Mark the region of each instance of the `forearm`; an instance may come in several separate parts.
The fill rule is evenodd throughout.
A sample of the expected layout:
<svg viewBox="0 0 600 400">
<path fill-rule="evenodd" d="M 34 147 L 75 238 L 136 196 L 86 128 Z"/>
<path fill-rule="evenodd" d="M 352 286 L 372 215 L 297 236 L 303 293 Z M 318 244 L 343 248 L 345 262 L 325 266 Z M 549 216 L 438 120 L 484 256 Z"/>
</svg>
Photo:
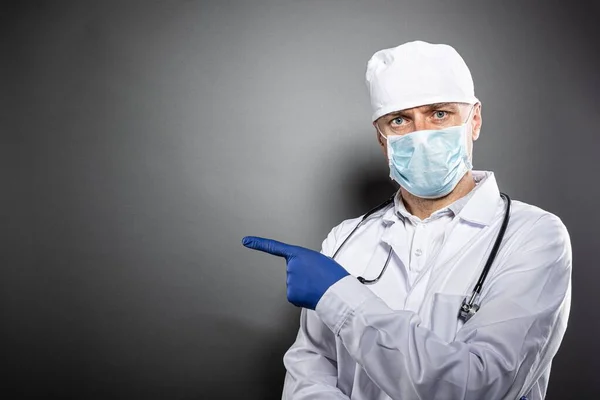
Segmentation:
<svg viewBox="0 0 600 400">
<path fill-rule="evenodd" d="M 420 326 L 420 318 L 412 312 L 391 310 L 385 303 L 360 284 L 355 286 L 350 278 L 339 284 L 352 286 L 348 291 L 352 295 L 344 299 L 335 297 L 341 291 L 332 291 L 324 296 L 323 308 L 317 307 L 317 312 L 321 318 L 342 341 L 348 352 L 378 386 L 392 398 L 425 398 L 429 399 L 446 398 L 476 399 L 487 398 L 518 398 L 530 370 L 545 342 L 546 332 L 536 333 L 536 340 L 515 335 L 515 324 L 521 325 L 524 332 L 540 330 L 538 320 L 544 322 L 553 315 L 542 316 L 524 312 L 519 315 L 518 304 L 503 303 L 501 307 L 514 307 L 507 314 L 515 315 L 515 320 L 476 330 L 477 339 L 466 337 L 448 344 L 431 331 Z M 506 313 L 506 309 L 496 309 L 491 304 L 486 311 L 490 314 Z M 543 330 L 549 329 L 546 323 Z"/>
<path fill-rule="evenodd" d="M 282 398 L 289 400 L 327 399 L 346 400 L 350 399 L 338 388 L 337 381 L 338 375 L 335 348 L 335 338 L 329 329 L 319 320 L 314 312 L 304 309 L 301 313 L 299 332 L 295 342 L 285 354 L 283 359 L 286 370 L 286 374 Z"/>
<path fill-rule="evenodd" d="M 344 394 L 341 390 L 337 388 L 333 379 L 330 380 L 324 379 L 324 376 L 316 377 L 309 377 L 305 376 L 301 377 L 293 373 L 287 372 L 284 384 L 282 399 L 285 400 L 341 400 L 349 400 L 349 397 Z"/>
</svg>

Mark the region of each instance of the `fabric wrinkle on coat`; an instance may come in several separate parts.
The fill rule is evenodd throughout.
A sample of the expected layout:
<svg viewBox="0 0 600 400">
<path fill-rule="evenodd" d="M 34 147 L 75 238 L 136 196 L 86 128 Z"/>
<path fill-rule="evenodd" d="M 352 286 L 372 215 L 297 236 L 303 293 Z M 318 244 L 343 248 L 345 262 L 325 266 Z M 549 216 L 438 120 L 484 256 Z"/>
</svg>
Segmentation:
<svg viewBox="0 0 600 400">
<path fill-rule="evenodd" d="M 447 236 L 436 257 L 426 264 L 412 284 L 407 281 L 411 234 L 407 231 L 397 202 L 366 223 L 336 259 L 353 276 L 372 273 L 387 247 L 380 245 L 390 230 L 403 231 L 404 244 L 392 242 L 394 254 L 388 270 L 376 284 L 363 286 L 352 276 L 341 279 L 326 292 L 314 311 L 302 310 L 298 338 L 285 355 L 286 376 L 283 399 L 323 398 L 342 399 L 479 399 L 483 398 L 540 400 L 546 392 L 551 363 L 566 329 L 570 305 L 571 248 L 567 231 L 557 217 L 536 207 L 515 200 L 505 239 L 481 293 L 479 312 L 465 324 L 458 320 L 460 304 L 473 288 L 502 218 L 503 203 L 493 173 L 472 171 L 479 183 L 445 227 Z M 322 253 L 330 255 L 361 218 L 354 218 L 343 222 L 332 230 L 323 243 Z"/>
</svg>

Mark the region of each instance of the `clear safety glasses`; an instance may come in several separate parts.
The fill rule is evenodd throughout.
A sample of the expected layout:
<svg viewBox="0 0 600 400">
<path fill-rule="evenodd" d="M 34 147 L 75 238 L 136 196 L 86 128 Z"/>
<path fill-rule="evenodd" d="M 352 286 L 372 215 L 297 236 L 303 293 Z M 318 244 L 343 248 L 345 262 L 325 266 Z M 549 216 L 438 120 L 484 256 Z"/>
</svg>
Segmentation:
<svg viewBox="0 0 600 400">
<path fill-rule="evenodd" d="M 376 121 L 375 126 L 380 135 L 385 139 L 389 136 L 395 136 L 404 135 L 416 131 L 414 121 L 396 114 L 384 116 Z M 433 110 L 427 118 L 427 126 L 432 127 L 428 129 L 443 129 L 456 126 L 457 119 L 453 116 L 457 112 L 456 108 L 443 106 L 439 109 Z M 458 125 L 467 124 L 472 115 L 475 105 L 472 105 L 468 115 L 464 122 Z"/>
</svg>

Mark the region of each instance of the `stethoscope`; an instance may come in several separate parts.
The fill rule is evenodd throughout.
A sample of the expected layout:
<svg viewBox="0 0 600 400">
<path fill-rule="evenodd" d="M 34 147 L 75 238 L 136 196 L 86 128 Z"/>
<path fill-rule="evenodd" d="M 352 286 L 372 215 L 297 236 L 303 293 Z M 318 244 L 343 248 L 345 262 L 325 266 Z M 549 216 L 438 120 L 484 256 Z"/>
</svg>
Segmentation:
<svg viewBox="0 0 600 400">
<path fill-rule="evenodd" d="M 464 299 L 459 312 L 458 318 L 466 322 L 479 310 L 480 306 L 474 302 L 476 297 L 480 294 L 483 284 L 494 261 L 505 233 L 510 217 L 511 200 L 509 196 L 504 193 L 500 193 L 506 205 L 503 221 L 493 246 L 483 269 L 470 297 Z M 392 197 L 367 212 L 344 240 L 334 253 L 331 259 L 334 259 L 346 243 L 363 223 L 367 221 L 372 215 L 378 211 L 383 209 L 393 202 L 396 194 Z M 369 280 L 361 276 L 356 277 L 361 284 L 369 285 L 378 282 L 386 270 L 392 255 L 392 248 L 390 248 L 383 268 L 379 274 L 375 279 Z"/>
</svg>

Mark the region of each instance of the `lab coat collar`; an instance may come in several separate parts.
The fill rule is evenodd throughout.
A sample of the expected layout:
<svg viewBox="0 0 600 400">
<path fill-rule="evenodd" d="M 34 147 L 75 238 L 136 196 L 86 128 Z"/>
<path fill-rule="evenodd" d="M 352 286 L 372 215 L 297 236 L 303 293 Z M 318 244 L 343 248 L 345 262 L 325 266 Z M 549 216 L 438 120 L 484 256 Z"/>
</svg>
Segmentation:
<svg viewBox="0 0 600 400">
<path fill-rule="evenodd" d="M 498 200 L 500 197 L 500 192 L 493 172 L 487 171 L 473 171 L 473 175 L 476 181 L 480 181 L 478 188 L 464 206 L 458 215 L 462 220 L 476 224 L 486 226 L 490 225 L 497 212 Z"/>
<path fill-rule="evenodd" d="M 402 220 L 402 216 L 397 212 L 398 208 L 397 203 L 400 196 L 400 192 L 398 189 L 398 191 L 394 197 L 394 206 L 387 209 L 385 213 L 382 216 L 382 220 L 384 224 L 389 225 Z"/>
<path fill-rule="evenodd" d="M 441 210 L 436 211 L 436 213 L 444 213 L 449 211 L 463 220 L 469 222 L 485 226 L 489 225 L 496 213 L 497 205 L 497 200 L 500 194 L 495 177 L 493 172 L 487 171 L 472 171 L 472 173 L 477 185 L 470 193 Z M 394 207 L 389 208 L 382 216 L 382 221 L 387 224 L 391 224 L 399 221 L 403 221 L 410 216 L 402 201 L 400 191 L 398 191 L 394 199 Z"/>
</svg>

